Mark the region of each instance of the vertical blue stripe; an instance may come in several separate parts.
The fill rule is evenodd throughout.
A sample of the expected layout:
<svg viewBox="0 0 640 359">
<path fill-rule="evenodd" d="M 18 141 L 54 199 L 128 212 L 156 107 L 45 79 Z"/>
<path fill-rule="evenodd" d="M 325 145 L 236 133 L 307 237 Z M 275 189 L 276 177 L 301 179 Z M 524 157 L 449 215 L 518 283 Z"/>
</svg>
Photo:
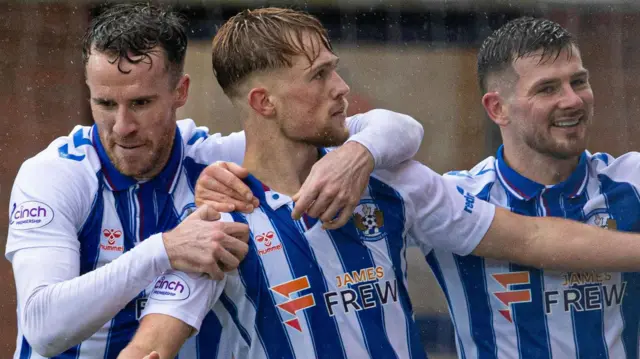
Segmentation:
<svg viewBox="0 0 640 359">
<path fill-rule="evenodd" d="M 190 189 L 194 192 L 198 178 L 201 173 L 207 166 L 202 164 L 196 163 L 191 157 L 186 157 L 183 162 L 183 166 L 186 171 L 187 178 Z"/>
<path fill-rule="evenodd" d="M 136 317 L 136 300 L 140 295 L 128 303 L 126 307 L 122 310 L 112 319 L 107 340 L 104 359 L 115 359 L 119 353 L 126 345 L 130 341 L 138 326 L 138 321 Z M 136 244 L 135 211 L 134 200 L 135 193 L 127 189 L 113 192 L 115 203 L 116 211 L 123 227 L 124 242 L 124 252 L 131 250 Z"/>
<path fill-rule="evenodd" d="M 551 356 L 549 337 L 543 301 L 544 296 L 543 291 L 543 275 L 541 270 L 510 263 L 510 269 L 512 272 L 525 271 L 529 272 L 530 280 L 530 284 L 516 285 L 511 285 L 511 290 L 516 290 L 531 289 L 531 303 L 519 303 L 511 304 L 512 318 L 515 325 L 517 334 L 519 351 L 522 358 L 550 358 Z M 519 200 L 507 191 L 508 204 L 512 211 L 516 213 L 528 216 L 536 216 L 538 213 L 535 200 Z"/>
<path fill-rule="evenodd" d="M 425 352 L 420 339 L 420 334 L 413 319 L 413 310 L 408 291 L 404 284 L 405 275 L 402 261 L 407 244 L 404 236 L 406 223 L 405 208 L 405 204 L 401 195 L 391 187 L 379 180 L 372 177 L 369 182 L 370 194 L 375 203 L 384 215 L 384 230 L 387 234 L 387 238 L 381 239 L 386 241 L 388 248 L 388 252 L 395 272 L 397 293 L 399 301 L 404 313 L 407 332 L 408 337 L 406 338 L 410 352 L 411 358 L 425 358 Z M 387 333 L 388 336 L 398 335 L 396 333 Z M 349 225 L 354 225 L 352 220 Z"/>
<path fill-rule="evenodd" d="M 484 258 L 471 255 L 463 257 L 458 255 L 452 254 L 462 285 L 468 308 L 471 336 L 477 348 L 477 355 L 479 359 L 492 358 L 496 358 L 496 353 L 497 349 L 493 324 L 493 316 L 489 300 L 489 295 L 486 282 Z"/>
<path fill-rule="evenodd" d="M 460 359 L 466 359 L 465 346 L 463 346 L 460 336 L 459 331 L 454 313 L 452 309 L 452 303 L 447 287 L 441 267 L 433 250 L 426 256 L 427 263 L 429 264 L 434 276 L 438 282 L 442 289 L 446 298 L 449 308 L 450 315 L 455 331 L 458 344 Z"/>
<path fill-rule="evenodd" d="M 495 335 L 495 331 L 493 325 L 493 313 L 490 304 L 490 299 L 487 287 L 485 271 L 485 264 L 483 258 L 471 255 L 464 257 L 452 254 L 460 278 L 462 283 L 466 301 L 468 306 L 469 322 L 472 339 L 476 345 L 478 358 L 497 358 L 497 348 Z M 481 191 L 475 195 L 478 199 L 485 201 L 489 201 L 491 188 L 495 182 L 491 182 L 481 189 Z M 446 287 L 443 274 L 440 272 L 441 279 L 439 279 L 440 283 Z M 426 259 L 430 262 L 435 262 L 435 255 L 432 255 L 432 260 Z M 451 307 L 453 304 L 447 294 L 447 299 Z M 464 354 L 464 347 L 460 344 L 461 349 Z"/>
<path fill-rule="evenodd" d="M 232 320 L 236 326 L 240 335 L 247 345 L 247 346 L 251 347 L 252 340 L 250 334 L 246 328 L 240 322 L 238 315 L 238 309 L 229 297 L 224 293 L 222 293 L 219 298 L 220 303 L 222 304 L 229 314 Z"/>
<path fill-rule="evenodd" d="M 579 290 L 581 297 L 578 306 L 572 305 L 571 312 L 573 320 L 574 338 L 576 345 L 577 356 L 581 358 L 608 358 L 608 350 L 603 330 L 604 326 L 603 313 L 602 287 L 601 283 L 585 283 L 583 284 L 575 284 L 570 287 Z M 577 197 L 564 199 L 563 195 L 555 190 L 550 190 L 543 194 L 543 198 L 547 204 L 548 211 L 547 216 L 558 217 L 562 217 L 575 220 L 580 222 L 584 222 L 585 218 L 583 209 L 589 199 L 586 192 L 582 195 Z M 591 296 L 595 293 L 601 298 L 599 306 L 594 306 L 594 303 L 586 298 L 586 292 Z"/>
<path fill-rule="evenodd" d="M 128 190 L 112 192 L 114 194 L 116 211 L 121 222 L 123 230 L 125 252 L 133 248 L 135 244 L 135 240 L 136 236 L 135 229 L 132 223 L 133 216 L 131 212 L 131 207 L 133 204 L 133 199 L 130 195 Z"/>
<path fill-rule="evenodd" d="M 136 299 L 143 297 L 140 295 L 132 301 L 112 319 L 109 334 L 105 351 L 104 359 L 116 359 L 118 355 L 126 346 L 130 342 L 138 327 L 138 321 L 136 317 Z"/>
<path fill-rule="evenodd" d="M 196 338 L 196 349 L 198 358 L 186 358 L 189 359 L 216 359 L 218 354 L 222 331 L 222 325 L 215 314 L 213 312 L 209 312 L 205 317 L 203 321 L 199 332 Z"/>
<path fill-rule="evenodd" d="M 622 273 L 622 287 L 618 288 L 616 293 L 620 293 L 624 287 L 624 293 L 621 305 L 621 313 L 624 326 L 622 333 L 622 341 L 627 359 L 638 359 L 640 354 L 638 351 L 638 342 L 640 335 L 640 311 L 638 307 L 638 298 L 640 298 L 640 273 Z M 608 297 L 610 301 L 615 302 L 616 295 L 609 291 Z"/>
<path fill-rule="evenodd" d="M 172 196 L 162 192 L 156 191 L 156 195 L 158 206 L 158 213 L 156 233 L 168 231 L 174 229 L 178 225 L 179 221 L 179 215 L 180 214 L 176 213 L 174 202 Z"/>
<path fill-rule="evenodd" d="M 95 269 L 99 255 L 99 246 L 102 235 L 102 223 L 104 212 L 104 202 L 103 193 L 104 185 L 101 180 L 97 192 L 90 214 L 85 222 L 79 235 L 80 247 L 80 276 Z"/>
<path fill-rule="evenodd" d="M 261 342 L 264 343 L 267 356 L 271 358 L 295 358 L 294 353 L 289 341 L 287 334 L 268 287 L 265 276 L 255 244 L 250 239 L 248 253 L 238 269 L 240 276 L 245 284 L 246 294 L 249 299 L 255 304 L 257 333 L 261 338 Z M 235 222 L 248 223 L 243 215 L 235 212 L 231 214 Z"/>
<path fill-rule="evenodd" d="M 342 263 L 344 272 L 347 273 L 358 272 L 362 269 L 375 267 L 373 259 L 367 247 L 363 244 L 358 231 L 351 220 L 346 225 L 337 230 L 333 230 L 329 232 Z M 382 303 L 379 296 L 375 296 L 376 306 L 370 309 L 357 311 L 357 315 L 368 351 L 371 358 L 398 358 L 387 337 L 384 327 L 384 319 L 382 311 Z M 353 305 L 345 306 L 341 298 L 335 298 L 340 303 L 333 307 L 333 311 L 351 312 L 355 310 Z M 357 293 L 361 285 L 371 285 L 371 282 L 342 287 L 341 291 L 351 290 Z M 391 283 L 391 288 L 399 297 L 399 290 L 403 283 L 401 278 L 395 280 L 395 286 Z M 386 282 L 378 281 L 373 285 L 380 285 L 380 289 L 384 291 Z M 385 298 L 389 301 L 394 301 L 390 294 Z M 391 215 L 387 216 L 384 220 L 391 221 Z M 358 304 L 363 309 L 363 303 L 359 299 Z"/>
<path fill-rule="evenodd" d="M 24 336 L 23 335 L 22 339 L 19 359 L 29 359 L 31 356 L 32 349 L 31 347 Z"/>
<path fill-rule="evenodd" d="M 635 188 L 631 184 L 615 182 L 605 175 L 599 175 L 602 192 L 605 196 L 611 217 L 617 222 L 617 229 L 621 231 L 640 232 L 640 198 Z M 640 311 L 640 307 L 637 302 L 640 297 L 640 273 L 623 273 L 622 278 L 623 285 L 625 286 L 625 291 L 621 305 L 621 313 L 624 324 L 624 328 L 622 334 L 622 340 L 624 348 L 628 358 L 638 358 Z M 620 293 L 623 288 L 618 288 L 617 292 Z M 615 306 L 615 300 L 611 303 Z"/>
<path fill-rule="evenodd" d="M 307 240 L 299 231 L 291 217 L 291 211 L 288 206 L 282 206 L 275 211 L 265 204 L 262 208 L 270 219 L 273 226 L 279 236 L 284 251 L 290 262 L 293 278 L 307 277 L 310 285 L 310 291 L 313 293 L 316 305 L 310 308 L 305 309 L 297 313 L 299 320 L 307 320 L 315 350 L 319 355 L 334 358 L 345 358 L 345 353 L 335 319 L 330 316 L 327 308 L 324 304 L 324 293 L 329 292 L 326 282 Z M 298 295 L 303 295 L 307 292 L 302 292 Z"/>
<path fill-rule="evenodd" d="M 137 195 L 139 203 L 140 213 L 140 239 L 141 241 L 160 231 L 157 225 L 157 214 L 154 209 L 154 189 L 151 185 L 145 184 L 141 184 L 137 192 Z"/>
</svg>

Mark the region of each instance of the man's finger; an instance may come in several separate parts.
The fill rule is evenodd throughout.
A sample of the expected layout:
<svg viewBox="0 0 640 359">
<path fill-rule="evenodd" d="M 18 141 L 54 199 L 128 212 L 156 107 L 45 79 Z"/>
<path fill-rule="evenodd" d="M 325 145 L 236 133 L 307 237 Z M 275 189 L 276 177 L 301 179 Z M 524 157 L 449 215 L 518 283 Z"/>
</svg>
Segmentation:
<svg viewBox="0 0 640 359">
<path fill-rule="evenodd" d="M 249 231 L 249 226 L 243 223 L 233 222 L 220 222 L 221 227 L 217 228 L 224 233 L 231 236 L 241 240 L 248 243 Z"/>
<path fill-rule="evenodd" d="M 323 228 L 331 230 L 340 228 L 346 224 L 350 219 L 354 211 L 355 206 L 349 206 L 342 209 L 339 213 L 338 217 L 331 221 L 327 222 L 323 222 Z"/>
<path fill-rule="evenodd" d="M 217 252 L 217 259 L 219 267 L 222 271 L 226 272 L 231 271 L 237 268 L 244 256 L 242 258 L 238 258 L 226 249 L 223 249 Z"/>
<path fill-rule="evenodd" d="M 160 357 L 158 353 L 154 351 L 155 352 L 152 352 L 143 358 L 144 359 L 160 359 Z"/>
<path fill-rule="evenodd" d="M 338 213 L 344 204 L 339 202 L 338 200 L 334 200 L 322 214 L 318 217 L 319 219 L 323 224 L 323 225 L 331 222 L 335 220 Z"/>
<path fill-rule="evenodd" d="M 225 195 L 229 197 L 235 198 L 236 200 L 247 201 L 244 193 L 238 192 L 231 187 L 220 181 L 214 178 L 206 176 L 203 176 L 198 184 L 196 191 L 196 195 L 205 196 L 210 193 L 216 193 Z M 242 183 L 237 177 L 233 177 L 236 181 L 240 181 Z"/>
<path fill-rule="evenodd" d="M 210 278 L 214 280 L 222 280 L 224 277 L 224 273 L 220 267 L 217 261 L 215 261 L 209 265 L 203 270 L 200 272 L 204 273 Z M 221 252 L 225 251 L 224 249 L 219 252 Z"/>
<path fill-rule="evenodd" d="M 205 196 L 200 197 L 199 202 L 202 204 L 207 204 L 214 207 L 214 209 L 220 212 L 231 212 L 237 210 L 246 213 L 250 213 L 255 209 L 254 205 L 243 200 L 238 200 L 224 195 L 219 193 L 209 193 Z"/>
<path fill-rule="evenodd" d="M 198 219 L 206 221 L 214 221 L 219 220 L 221 216 L 219 212 L 212 207 L 205 204 L 197 208 L 186 220 L 193 219 Z"/>
<path fill-rule="evenodd" d="M 209 166 L 205 169 L 207 176 L 214 180 L 211 184 L 215 184 L 217 182 L 240 194 L 241 198 L 251 201 L 254 196 L 248 186 L 239 178 L 236 173 L 244 174 L 249 175 L 243 168 L 231 163 L 218 163 Z M 216 188 L 211 188 L 211 190 L 216 190 Z"/>
<path fill-rule="evenodd" d="M 225 166 L 225 168 L 239 178 L 245 178 L 249 175 L 249 171 L 243 167 L 235 163 L 231 162 L 222 162 Z"/>
<path fill-rule="evenodd" d="M 313 188 L 305 189 L 304 184 L 299 193 L 300 193 L 299 200 L 295 201 L 295 205 L 292 212 L 292 218 L 297 220 L 301 218 L 302 214 L 306 212 L 311 205 L 312 205 L 318 194 L 317 190 Z"/>
<path fill-rule="evenodd" d="M 320 193 L 318 197 L 306 211 L 307 215 L 314 218 L 319 218 L 325 211 L 334 200 L 334 196 L 327 195 L 326 193 Z"/>
</svg>

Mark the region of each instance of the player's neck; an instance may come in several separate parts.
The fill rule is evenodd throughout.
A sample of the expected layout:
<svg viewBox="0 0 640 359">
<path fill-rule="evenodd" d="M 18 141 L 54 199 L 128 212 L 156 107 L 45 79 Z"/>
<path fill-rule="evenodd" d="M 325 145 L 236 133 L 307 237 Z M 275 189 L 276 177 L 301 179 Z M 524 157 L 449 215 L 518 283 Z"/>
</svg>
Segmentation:
<svg viewBox="0 0 640 359">
<path fill-rule="evenodd" d="M 258 133 L 251 133 L 245 131 L 247 139 L 246 151 L 242 166 L 263 183 L 275 191 L 292 197 L 297 192 L 308 175 L 312 167 L 318 159 L 318 149 L 314 146 L 289 140 L 280 134 L 266 134 L 262 131 Z"/>
<path fill-rule="evenodd" d="M 562 182 L 569 178 L 579 163 L 579 156 L 563 160 L 533 151 L 521 150 L 523 149 L 513 150 L 505 144 L 503 153 L 505 161 L 510 167 L 521 175 L 531 180 L 544 185 L 554 185 Z"/>
</svg>

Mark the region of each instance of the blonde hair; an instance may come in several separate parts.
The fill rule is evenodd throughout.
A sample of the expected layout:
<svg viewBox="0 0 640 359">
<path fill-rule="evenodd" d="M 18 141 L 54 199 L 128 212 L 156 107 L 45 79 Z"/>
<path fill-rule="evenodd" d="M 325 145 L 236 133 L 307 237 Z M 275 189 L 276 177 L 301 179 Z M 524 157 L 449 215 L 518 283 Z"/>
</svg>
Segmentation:
<svg viewBox="0 0 640 359">
<path fill-rule="evenodd" d="M 212 63 L 214 75 L 226 95 L 231 97 L 237 95 L 237 86 L 251 74 L 255 72 L 292 66 L 292 57 L 299 55 L 305 55 L 311 64 L 318 56 L 321 50 L 314 41 L 311 50 L 304 48 L 303 37 L 306 33 L 317 37 L 328 50 L 332 51 L 327 31 L 317 18 L 307 13 L 290 9 L 269 7 L 253 10 L 245 10 L 230 18 L 218 31 L 213 40 L 212 53 Z"/>
</svg>

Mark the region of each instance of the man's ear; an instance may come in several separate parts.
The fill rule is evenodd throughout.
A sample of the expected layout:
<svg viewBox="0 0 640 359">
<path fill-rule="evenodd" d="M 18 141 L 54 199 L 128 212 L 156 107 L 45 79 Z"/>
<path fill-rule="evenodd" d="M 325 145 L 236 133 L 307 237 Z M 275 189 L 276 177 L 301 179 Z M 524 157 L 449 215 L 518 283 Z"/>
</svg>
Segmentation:
<svg viewBox="0 0 640 359">
<path fill-rule="evenodd" d="M 185 105 L 187 101 L 188 97 L 189 90 L 190 84 L 190 78 L 188 74 L 184 74 L 180 79 L 177 85 L 176 90 L 177 91 L 176 95 L 175 108 L 179 108 Z"/>
<path fill-rule="evenodd" d="M 257 87 L 250 90 L 247 96 L 248 103 L 253 110 L 259 114 L 264 117 L 271 117 L 275 115 L 276 111 L 275 106 L 269 95 L 267 89 L 263 87 Z"/>
<path fill-rule="evenodd" d="M 482 104 L 486 112 L 491 120 L 499 126 L 504 126 L 509 123 L 508 114 L 508 110 L 505 99 L 501 96 L 499 92 L 494 91 L 485 93 L 482 99 Z"/>
</svg>

